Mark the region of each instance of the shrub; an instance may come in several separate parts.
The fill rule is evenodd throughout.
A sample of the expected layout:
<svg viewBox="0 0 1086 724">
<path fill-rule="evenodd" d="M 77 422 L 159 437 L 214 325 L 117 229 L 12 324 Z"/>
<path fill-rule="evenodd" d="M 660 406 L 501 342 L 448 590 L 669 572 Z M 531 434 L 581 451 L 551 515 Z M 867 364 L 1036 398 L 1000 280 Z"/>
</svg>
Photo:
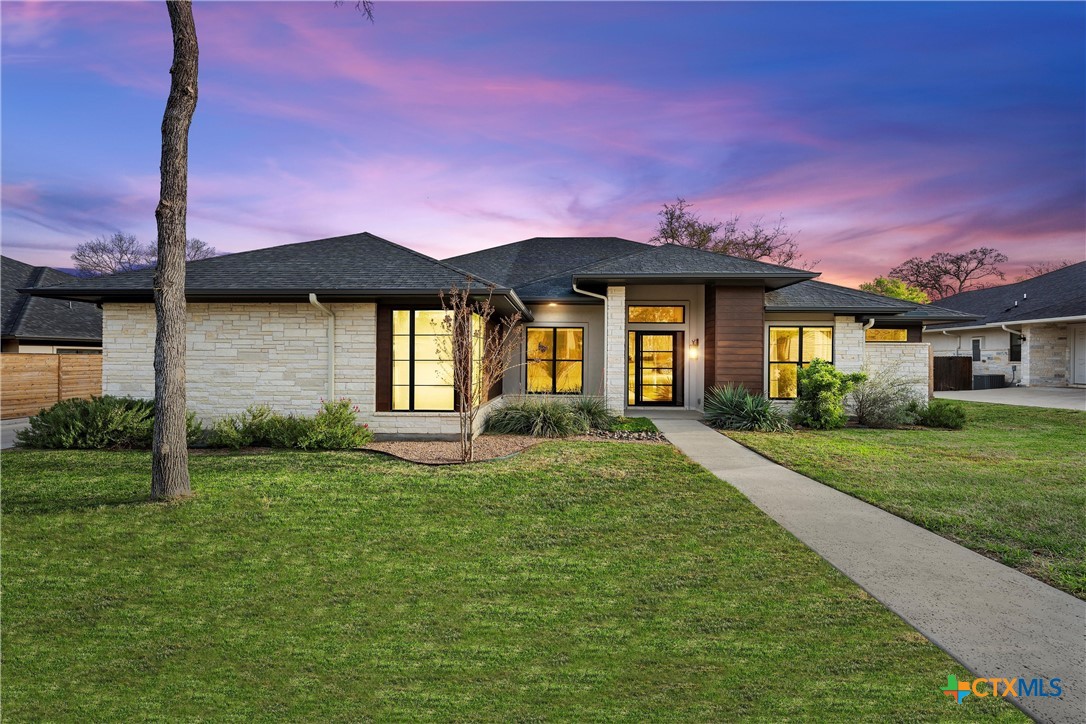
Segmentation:
<svg viewBox="0 0 1086 724">
<path fill-rule="evenodd" d="M 589 429 L 604 430 L 611 430 L 619 418 L 610 410 L 603 398 L 586 396 L 572 399 L 567 402 L 572 411 L 584 419 Z"/>
<path fill-rule="evenodd" d="M 714 427 L 722 429 L 771 432 L 778 432 L 788 430 L 789 426 L 786 416 L 780 408 L 762 394 L 751 394 L 745 387 L 728 385 L 722 388 L 714 387 L 707 391 L 704 404 L 706 421 Z"/>
<path fill-rule="evenodd" d="M 854 386 L 867 377 L 862 373 L 847 374 L 836 370 L 832 364 L 823 360 L 815 359 L 805 368 L 800 368 L 797 373 L 798 381 L 798 395 L 791 413 L 791 419 L 793 423 L 816 429 L 834 429 L 844 426 L 846 419 L 844 407 L 844 399 Z"/>
<path fill-rule="evenodd" d="M 312 450 L 345 449 L 359 447 L 371 441 L 373 436 L 367 425 L 358 425 L 356 417 L 358 409 L 348 398 L 335 401 L 324 401 L 320 410 L 315 417 L 287 416 L 275 412 L 265 405 L 250 406 L 245 412 L 220 419 L 214 426 L 210 441 L 211 446 L 235 448 L 258 446 Z"/>
<path fill-rule="evenodd" d="M 967 418 L 964 408 L 957 402 L 941 399 L 933 399 L 927 405 L 914 401 L 910 406 L 910 410 L 915 417 L 917 423 L 927 427 L 950 429 L 963 429 Z"/>
<path fill-rule="evenodd" d="M 520 434 L 541 437 L 560 437 L 586 433 L 589 428 L 586 419 L 575 411 L 572 406 L 563 401 L 548 399 L 522 399 L 509 402 L 490 413 L 487 418 L 485 427 L 488 432 L 503 434 Z"/>
<path fill-rule="evenodd" d="M 909 386 L 908 382 L 899 377 L 894 368 L 878 370 L 856 384 L 850 395 L 854 413 L 859 423 L 872 428 L 891 428 L 916 422 L 917 417 L 912 405 L 916 400 L 916 396 Z"/>
<path fill-rule="evenodd" d="M 86 399 L 73 399 L 61 401 L 30 418 L 29 427 L 17 433 L 18 444 L 23 447 L 47 449 L 150 449 L 153 439 L 154 402 L 126 397 L 103 396 Z M 201 438 L 204 431 L 192 412 L 187 417 L 187 442 L 191 445 Z"/>
</svg>

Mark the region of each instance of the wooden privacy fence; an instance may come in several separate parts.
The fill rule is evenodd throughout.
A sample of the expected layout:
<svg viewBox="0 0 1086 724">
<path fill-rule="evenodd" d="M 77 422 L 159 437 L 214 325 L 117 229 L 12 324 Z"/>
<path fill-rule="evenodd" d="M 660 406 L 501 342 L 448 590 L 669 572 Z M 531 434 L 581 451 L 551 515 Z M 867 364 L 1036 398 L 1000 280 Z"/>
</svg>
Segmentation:
<svg viewBox="0 0 1086 724">
<path fill-rule="evenodd" d="M 933 369 L 934 373 L 934 391 L 950 391 L 971 390 L 973 381 L 972 374 L 972 356 L 948 356 L 946 357 L 934 357 Z"/>
<path fill-rule="evenodd" d="M 102 393 L 102 354 L 24 354 L 0 354 L 0 418 L 7 419 L 30 416 L 60 400 L 74 398 L 85 398 Z"/>
</svg>

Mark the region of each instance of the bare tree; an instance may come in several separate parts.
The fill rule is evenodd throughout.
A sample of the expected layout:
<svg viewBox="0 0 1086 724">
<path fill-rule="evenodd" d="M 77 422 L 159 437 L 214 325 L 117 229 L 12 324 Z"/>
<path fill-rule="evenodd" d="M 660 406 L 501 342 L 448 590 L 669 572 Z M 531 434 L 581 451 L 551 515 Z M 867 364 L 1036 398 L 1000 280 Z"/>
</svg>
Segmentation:
<svg viewBox="0 0 1086 724">
<path fill-rule="evenodd" d="M 798 247 L 797 234 L 789 231 L 783 215 L 771 226 L 767 226 L 760 217 L 745 228 L 741 228 L 741 217 L 737 214 L 725 221 L 703 221 L 688 202 L 680 196 L 674 204 L 665 204 L 658 214 L 659 218 L 656 234 L 650 238 L 650 242 L 663 244 L 668 243 L 755 260 L 764 260 L 779 265 L 810 269 L 818 264 L 820 260 L 804 261 Z"/>
<path fill-rule="evenodd" d="M 980 247 L 958 254 L 946 252 L 937 252 L 927 259 L 914 257 L 891 269 L 888 276 L 924 290 L 934 301 L 963 292 L 992 285 L 980 280 L 996 278 L 1003 280 L 1006 276 L 996 265 L 1008 262 L 1007 257 L 994 248 Z"/>
<path fill-rule="evenodd" d="M 454 285 L 448 292 L 440 295 L 442 308 L 446 313 L 442 325 L 447 334 L 438 338 L 438 350 L 440 358 L 452 361 L 451 373 L 460 425 L 461 460 L 468 463 L 474 459 L 474 426 L 480 410 L 487 400 L 489 392 L 514 365 L 515 355 L 520 348 L 523 331 L 520 313 L 515 313 L 492 322 L 496 310 L 492 303 L 493 287 L 487 287 L 485 298 L 473 298 L 471 278 L 462 289 Z"/>
<path fill-rule="evenodd" d="M 185 256 L 187 261 L 195 261 L 214 257 L 220 254 L 215 248 L 198 238 L 188 238 L 186 244 Z"/>
<path fill-rule="evenodd" d="M 148 252 L 149 247 L 141 242 L 133 235 L 117 232 L 109 236 L 100 236 L 79 244 L 71 257 L 76 268 L 85 276 L 99 276 L 145 268 L 153 265 L 153 254 Z"/>
<path fill-rule="evenodd" d="M 185 284 L 188 160 L 188 135 L 197 102 L 199 52 L 191 0 L 167 0 L 173 39 L 173 62 L 171 68 L 171 84 L 162 123 L 160 199 L 156 209 L 158 239 L 154 291 L 156 330 L 154 362 L 155 386 L 151 497 L 154 501 L 187 496 L 190 492 L 186 430 L 186 309 Z"/>
<path fill-rule="evenodd" d="M 1026 269 L 1025 273 L 1015 278 L 1014 282 L 1019 282 L 1056 271 L 1063 268 L 1070 266 L 1076 262 L 1066 259 L 1051 261 L 1039 262 L 1029 265 Z"/>
</svg>

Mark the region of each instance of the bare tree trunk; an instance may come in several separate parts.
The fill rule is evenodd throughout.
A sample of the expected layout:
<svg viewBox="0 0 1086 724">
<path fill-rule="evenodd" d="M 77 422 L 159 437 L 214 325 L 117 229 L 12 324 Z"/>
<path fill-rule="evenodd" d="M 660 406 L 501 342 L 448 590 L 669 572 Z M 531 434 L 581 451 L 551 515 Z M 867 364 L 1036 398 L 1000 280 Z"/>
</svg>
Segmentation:
<svg viewBox="0 0 1086 724">
<path fill-rule="evenodd" d="M 156 210 L 158 238 L 158 256 L 154 287 L 156 317 L 154 430 L 151 497 L 155 500 L 176 498 L 190 494 L 186 429 L 186 379 L 185 366 L 186 344 L 185 256 L 186 246 L 188 133 L 197 102 L 198 48 L 191 0 L 168 0 L 167 7 L 172 27 L 174 50 L 171 85 L 162 124 L 161 181 L 160 200 Z"/>
</svg>

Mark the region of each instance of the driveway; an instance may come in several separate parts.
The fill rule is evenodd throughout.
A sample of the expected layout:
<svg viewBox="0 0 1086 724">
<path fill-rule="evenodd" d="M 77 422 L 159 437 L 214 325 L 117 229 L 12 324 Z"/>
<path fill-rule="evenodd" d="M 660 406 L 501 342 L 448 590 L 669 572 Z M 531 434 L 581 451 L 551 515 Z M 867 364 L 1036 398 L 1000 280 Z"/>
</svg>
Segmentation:
<svg viewBox="0 0 1086 724">
<path fill-rule="evenodd" d="M 1077 410 L 1086 411 L 1086 388 L 1013 387 L 1001 389 L 935 392 L 935 398 L 988 403 Z"/>
<path fill-rule="evenodd" d="M 28 417 L 6 420 L 2 421 L 2 435 L 0 435 L 0 449 L 9 449 L 14 447 L 15 439 L 15 435 L 18 430 L 28 427 Z"/>
</svg>

